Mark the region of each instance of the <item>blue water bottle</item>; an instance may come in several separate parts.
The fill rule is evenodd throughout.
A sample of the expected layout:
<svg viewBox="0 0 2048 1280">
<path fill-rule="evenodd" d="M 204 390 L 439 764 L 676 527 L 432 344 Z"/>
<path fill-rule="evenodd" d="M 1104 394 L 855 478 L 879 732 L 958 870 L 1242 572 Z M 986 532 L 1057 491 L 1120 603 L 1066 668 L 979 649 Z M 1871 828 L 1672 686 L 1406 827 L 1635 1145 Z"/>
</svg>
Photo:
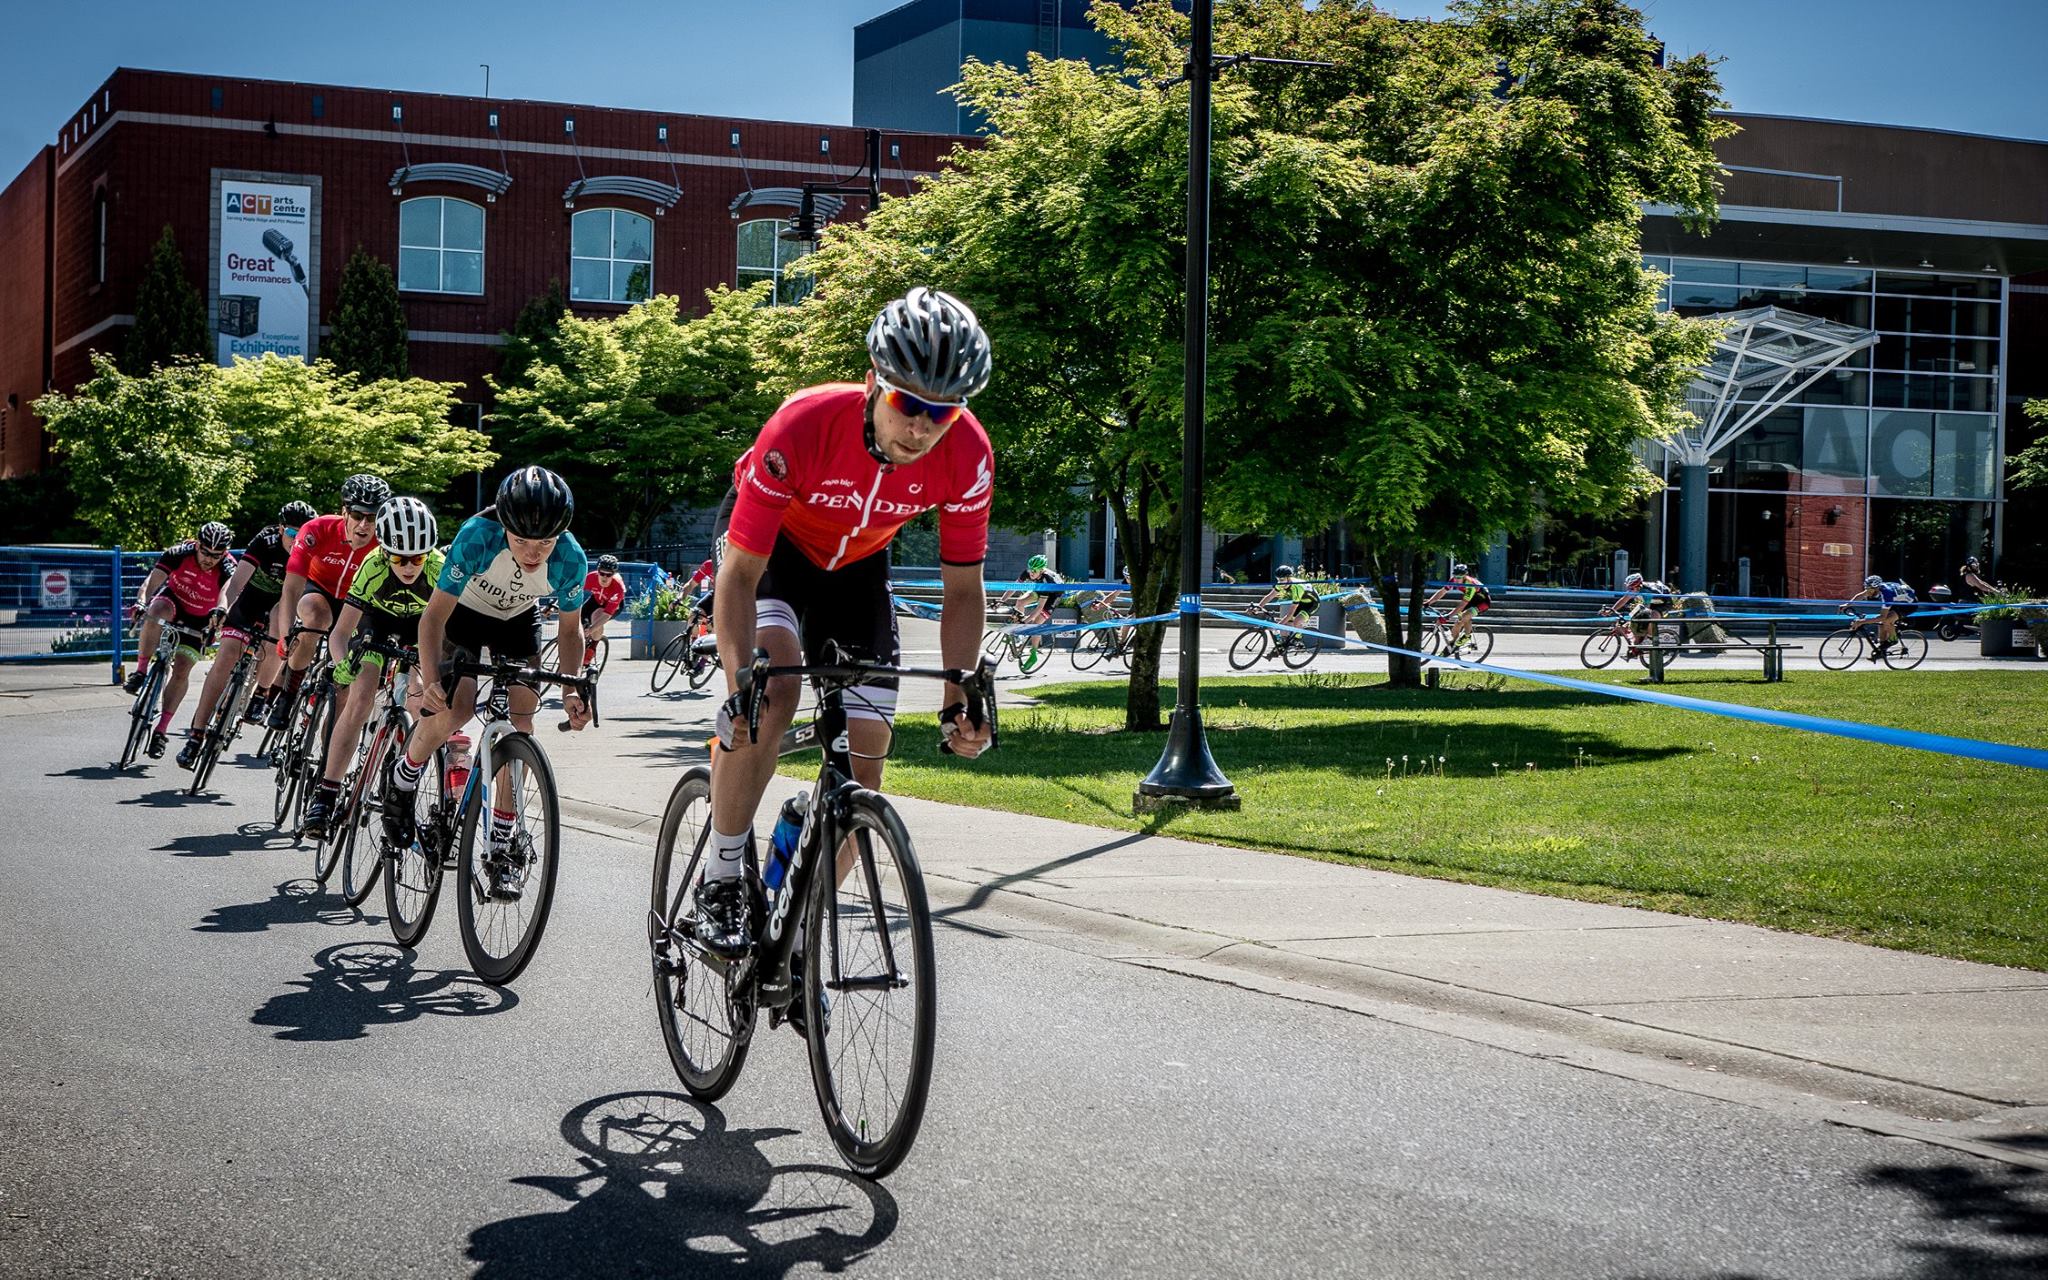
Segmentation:
<svg viewBox="0 0 2048 1280">
<path fill-rule="evenodd" d="M 785 877 L 798 842 L 808 805 L 808 793 L 801 792 L 784 802 L 771 837 L 769 858 L 763 870 L 763 884 L 770 899 L 779 891 Z"/>
</svg>

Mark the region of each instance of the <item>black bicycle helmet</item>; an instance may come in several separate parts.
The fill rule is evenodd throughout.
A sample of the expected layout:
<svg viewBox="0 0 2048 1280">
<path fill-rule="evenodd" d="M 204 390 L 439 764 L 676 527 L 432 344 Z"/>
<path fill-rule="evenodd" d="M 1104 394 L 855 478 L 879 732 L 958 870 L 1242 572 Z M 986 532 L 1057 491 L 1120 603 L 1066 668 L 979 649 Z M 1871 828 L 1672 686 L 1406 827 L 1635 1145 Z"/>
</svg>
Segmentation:
<svg viewBox="0 0 2048 1280">
<path fill-rule="evenodd" d="M 500 482 L 495 499 L 496 519 L 508 533 L 522 538 L 543 539 L 556 537 L 570 526 L 574 509 L 574 500 L 569 486 L 556 473 L 535 464 L 510 473 Z"/>
<path fill-rule="evenodd" d="M 598 557 L 596 563 L 596 570 L 603 574 L 613 574 L 618 571 L 619 561 L 615 555 L 607 554 Z"/>
<path fill-rule="evenodd" d="M 287 503 L 279 510 L 277 520 L 280 525 L 296 527 L 301 526 L 317 518 L 317 513 L 311 505 L 305 502 L 296 500 Z"/>
<path fill-rule="evenodd" d="M 371 474 L 356 474 L 345 480 L 341 488 L 341 505 L 346 510 L 373 515 L 393 495 L 389 484 L 381 478 Z"/>
<path fill-rule="evenodd" d="M 201 550 L 224 553 L 231 547 L 232 535 L 226 524 L 211 520 L 200 527 L 195 538 L 195 544 Z"/>
<path fill-rule="evenodd" d="M 937 402 L 962 403 L 983 390 L 991 374 L 990 340 L 972 311 L 964 303 L 946 293 L 920 286 L 882 308 L 867 333 L 866 346 L 878 375 L 891 384 L 914 395 Z"/>
</svg>

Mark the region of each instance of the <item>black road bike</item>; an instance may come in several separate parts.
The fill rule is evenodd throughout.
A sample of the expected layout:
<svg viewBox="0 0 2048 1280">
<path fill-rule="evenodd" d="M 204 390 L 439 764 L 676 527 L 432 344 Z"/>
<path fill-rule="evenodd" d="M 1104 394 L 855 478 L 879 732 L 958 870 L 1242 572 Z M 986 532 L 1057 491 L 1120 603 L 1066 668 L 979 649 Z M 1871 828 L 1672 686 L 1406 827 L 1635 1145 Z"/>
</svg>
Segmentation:
<svg viewBox="0 0 2048 1280">
<path fill-rule="evenodd" d="M 240 732 L 242 713 L 252 691 L 251 684 L 265 648 L 271 641 L 263 622 L 259 620 L 252 625 L 250 635 L 223 688 L 207 731 L 205 744 L 194 764 L 193 779 L 188 788 L 188 794 L 196 797 L 204 791 L 219 760 L 226 755 Z"/>
<path fill-rule="evenodd" d="M 1308 666 L 1314 659 L 1318 651 L 1306 637 L 1292 630 L 1276 631 L 1261 627 L 1247 627 L 1234 639 L 1227 652 L 1227 659 L 1232 669 L 1245 670 L 1270 657 L 1278 657 L 1289 669 L 1298 669 Z M 1279 616 L 1268 606 L 1254 605 L 1245 610 L 1251 615 L 1270 620 Z"/>
<path fill-rule="evenodd" d="M 154 726 L 168 673 L 183 638 L 203 652 L 209 641 L 209 634 L 165 622 L 161 627 L 159 641 L 147 674 L 134 697 L 130 712 L 131 721 L 117 769 L 124 771 L 134 763 Z"/>
<path fill-rule="evenodd" d="M 351 651 L 383 655 L 387 662 L 371 716 L 366 723 L 366 737 L 342 783 L 335 811 L 330 821 L 328 840 L 338 845 L 342 895 L 350 906 L 359 906 L 377 886 L 385 860 L 381 846 L 381 817 L 389 764 L 403 748 L 412 731 L 412 721 L 405 708 L 417 649 L 359 637 Z"/>
<path fill-rule="evenodd" d="M 472 969 L 484 982 L 498 986 L 514 980 L 532 958 L 548 920 L 559 864 L 561 808 L 551 765 L 537 741 L 510 722 L 510 691 L 515 684 L 550 684 L 579 691 L 597 724 L 595 680 L 524 668 L 519 662 L 500 659 L 491 663 L 443 662 L 443 675 L 489 679 L 489 695 L 478 702 L 483 724 L 473 744 L 474 765 L 457 785 L 451 785 L 449 748 L 440 747 L 413 794 L 413 839 L 401 849 L 384 842 L 387 915 L 396 941 L 411 948 L 426 934 L 447 868 L 457 869 L 461 937 Z M 397 758 L 394 748 L 376 773 L 378 810 L 402 796 L 390 777 Z M 513 814 L 509 830 L 494 830 L 493 810 Z"/>
<path fill-rule="evenodd" d="M 817 716 L 786 734 L 780 754 L 823 748 L 819 775 L 786 876 L 773 895 L 765 893 L 751 849 L 747 871 L 756 941 L 750 952 L 729 960 L 697 943 L 695 889 L 710 841 L 710 769 L 687 770 L 670 796 L 658 837 L 648 921 L 659 1023 L 672 1064 L 688 1092 L 707 1103 L 723 1096 L 740 1075 L 761 1009 L 769 1010 L 770 1025 L 792 1020 L 805 1034 L 817 1102 L 833 1142 L 851 1168 L 872 1178 L 886 1175 L 905 1158 L 918 1133 L 928 1097 L 936 1023 L 935 952 L 925 887 L 909 833 L 888 800 L 853 781 L 844 691 L 875 676 L 940 679 L 962 686 L 971 722 L 996 729 L 994 669 L 986 659 L 974 671 L 901 668 L 851 662 L 772 667 L 762 658 L 753 669 L 755 691 L 778 675 L 808 676 L 819 690 Z M 758 698 L 748 714 L 750 731 L 759 725 Z"/>
<path fill-rule="evenodd" d="M 692 625 L 671 639 L 656 655 L 650 677 L 650 691 L 657 694 L 663 692 L 679 672 L 684 674 L 689 688 L 694 691 L 703 688 L 720 666 L 715 637 L 708 629 L 700 629 L 693 618 Z"/>
</svg>

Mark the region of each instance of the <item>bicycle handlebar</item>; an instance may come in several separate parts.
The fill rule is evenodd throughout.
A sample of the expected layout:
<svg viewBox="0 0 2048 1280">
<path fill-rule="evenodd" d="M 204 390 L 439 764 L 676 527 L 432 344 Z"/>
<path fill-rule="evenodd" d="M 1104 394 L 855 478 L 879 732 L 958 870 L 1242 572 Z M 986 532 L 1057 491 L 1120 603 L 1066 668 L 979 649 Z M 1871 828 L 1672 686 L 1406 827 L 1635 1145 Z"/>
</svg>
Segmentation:
<svg viewBox="0 0 2048 1280">
<path fill-rule="evenodd" d="M 489 663 L 455 660 L 441 663 L 441 677 L 488 677 L 499 683 L 510 681 L 531 685 L 552 684 L 576 691 L 589 709 L 592 725 L 600 723 L 596 695 L 596 682 L 594 677 L 582 675 L 568 676 L 524 666 L 518 662 L 499 660 Z M 565 719 L 557 725 L 559 730 L 566 731 L 573 726 Z M 422 716 L 435 714 L 422 708 Z"/>
<path fill-rule="evenodd" d="M 994 665 L 986 658 L 980 659 L 974 669 L 901 667 L 855 661 L 779 666 L 773 665 L 765 652 L 757 649 L 755 660 L 747 669 L 748 689 L 746 716 L 750 740 L 758 740 L 760 714 L 768 681 L 779 676 L 810 677 L 826 684 L 845 688 L 874 677 L 935 679 L 961 686 L 965 702 L 965 713 L 974 727 L 989 726 L 991 750 L 997 745 L 997 706 Z M 949 743 L 940 741 L 941 753 L 953 754 Z"/>
</svg>

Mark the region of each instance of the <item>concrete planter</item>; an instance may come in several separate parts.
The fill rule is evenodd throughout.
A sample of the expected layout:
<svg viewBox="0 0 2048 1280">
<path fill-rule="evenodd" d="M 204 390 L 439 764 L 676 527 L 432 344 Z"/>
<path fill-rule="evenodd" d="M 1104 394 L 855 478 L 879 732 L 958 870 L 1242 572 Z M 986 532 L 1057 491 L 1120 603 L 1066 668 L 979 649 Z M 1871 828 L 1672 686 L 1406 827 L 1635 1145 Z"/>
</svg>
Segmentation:
<svg viewBox="0 0 2048 1280">
<path fill-rule="evenodd" d="M 687 630 L 689 623 L 683 620 L 671 621 L 639 618 L 632 620 L 632 640 L 630 656 L 635 659 L 652 659 L 673 639 Z"/>
<path fill-rule="evenodd" d="M 1996 619 L 1985 618 L 1980 625 L 1980 654 L 1986 657 L 2005 657 L 2030 656 L 2035 648 L 2034 638 L 2026 625 L 2006 618 Z"/>
</svg>

